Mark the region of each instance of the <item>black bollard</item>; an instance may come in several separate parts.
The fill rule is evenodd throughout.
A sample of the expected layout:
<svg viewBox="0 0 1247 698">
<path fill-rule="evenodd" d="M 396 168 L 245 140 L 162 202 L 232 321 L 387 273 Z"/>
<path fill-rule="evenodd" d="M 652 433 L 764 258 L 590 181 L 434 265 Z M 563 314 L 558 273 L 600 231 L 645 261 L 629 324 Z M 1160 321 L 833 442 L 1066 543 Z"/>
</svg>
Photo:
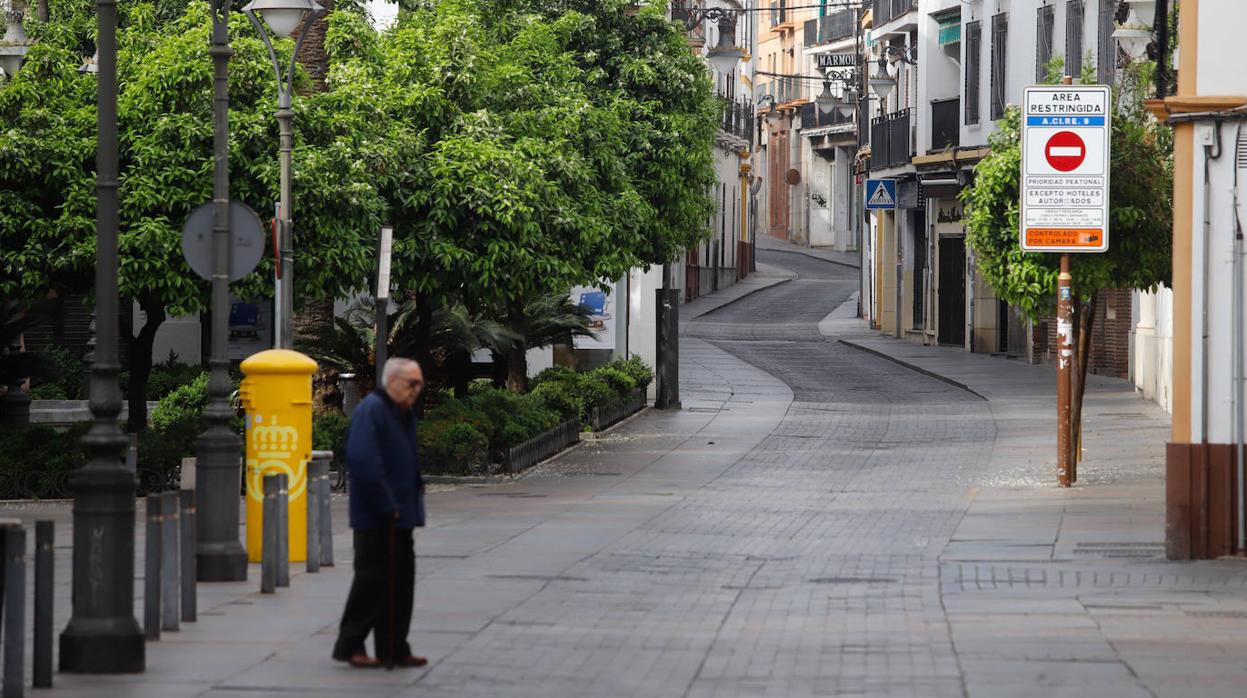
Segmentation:
<svg viewBox="0 0 1247 698">
<path fill-rule="evenodd" d="M 160 578 L 161 574 L 162 498 L 160 494 L 149 494 L 146 498 L 147 516 L 144 570 L 144 633 L 147 640 L 155 641 L 160 639 L 161 587 Z"/>
<path fill-rule="evenodd" d="M 320 505 L 320 476 L 322 471 L 327 469 L 328 462 L 325 457 L 332 452 L 313 451 L 312 458 L 308 464 L 307 477 L 306 498 L 307 514 L 306 518 L 307 554 L 307 572 L 312 573 L 319 572 L 320 564 L 320 532 L 321 527 L 319 521 L 322 509 Z"/>
<path fill-rule="evenodd" d="M 181 570 L 180 539 L 180 500 L 178 492 L 170 491 L 162 494 L 161 575 L 162 631 L 178 631 L 180 627 L 180 606 L 181 592 L 179 579 Z"/>
<path fill-rule="evenodd" d="M 197 622 L 197 569 L 195 549 L 196 543 L 196 504 L 195 491 L 191 489 L 180 490 L 180 540 L 181 568 L 180 572 L 181 590 L 181 618 L 183 622 Z"/>
<path fill-rule="evenodd" d="M 52 687 L 54 555 L 54 522 L 49 520 L 36 521 L 35 536 L 35 546 L 33 660 L 33 688 L 48 688 Z"/>
<path fill-rule="evenodd" d="M 4 527 L 5 553 L 3 574 L 5 578 L 4 601 L 5 611 L 3 621 L 4 628 L 3 649 L 3 698 L 21 698 L 24 692 L 25 632 L 25 593 L 26 589 L 25 572 L 26 532 L 20 525 Z"/>
<path fill-rule="evenodd" d="M 263 482 L 264 495 L 262 513 L 261 562 L 261 593 L 274 593 L 276 588 L 277 570 L 276 560 L 278 553 L 278 525 L 277 502 L 280 485 L 277 474 L 264 475 Z"/>
<path fill-rule="evenodd" d="M 287 473 L 278 474 L 279 490 L 277 501 L 278 536 L 277 540 L 276 575 L 276 586 L 281 587 L 288 587 L 290 583 L 289 566 L 290 550 L 289 545 L 290 537 L 289 514 L 289 481 Z"/>
<path fill-rule="evenodd" d="M 334 567 L 332 531 L 331 497 L 332 485 L 330 474 L 330 461 L 326 460 L 317 485 L 319 493 L 318 501 L 320 508 L 320 513 L 318 520 L 320 531 L 319 539 L 320 567 Z"/>
</svg>

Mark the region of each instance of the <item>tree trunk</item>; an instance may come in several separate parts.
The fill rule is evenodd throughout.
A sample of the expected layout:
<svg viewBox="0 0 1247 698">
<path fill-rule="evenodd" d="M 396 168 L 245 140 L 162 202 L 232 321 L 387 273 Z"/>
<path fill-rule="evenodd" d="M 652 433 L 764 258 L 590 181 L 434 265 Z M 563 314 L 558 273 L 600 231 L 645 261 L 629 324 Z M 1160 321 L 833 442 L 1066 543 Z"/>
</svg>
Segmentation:
<svg viewBox="0 0 1247 698">
<path fill-rule="evenodd" d="M 508 352 L 507 369 L 507 388 L 513 392 L 522 393 L 527 391 L 528 387 L 527 364 L 527 341 L 520 331 L 520 338 Z M 524 303 L 512 300 L 508 305 L 508 318 L 513 329 L 521 330 L 524 326 Z"/>
<path fill-rule="evenodd" d="M 448 377 L 456 398 L 467 398 L 471 377 L 471 365 L 472 357 L 469 352 L 456 350 L 451 355 L 448 361 Z"/>
<path fill-rule="evenodd" d="M 1081 433 L 1082 421 L 1081 416 L 1092 343 L 1092 337 L 1098 300 L 1097 292 L 1086 305 L 1080 303 L 1075 307 L 1078 312 L 1076 319 L 1078 326 L 1077 342 L 1075 354 L 1076 362 L 1072 376 L 1071 405 L 1071 420 L 1072 424 L 1071 447 L 1074 451 L 1071 463 L 1077 464 L 1081 454 Z"/>
<path fill-rule="evenodd" d="M 129 411 L 126 428 L 127 433 L 139 433 L 147 429 L 147 382 L 151 372 L 152 366 L 154 340 L 160 325 L 165 321 L 166 315 L 163 305 L 152 296 L 140 298 L 140 307 L 145 314 L 146 320 L 138 335 L 130 344 L 128 359 L 129 374 L 128 393 L 128 403 Z"/>
<path fill-rule="evenodd" d="M 491 378 L 492 387 L 496 389 L 503 389 L 506 385 L 508 373 L 507 363 L 508 364 L 506 355 L 491 351 L 493 360 L 493 370 Z"/>
<path fill-rule="evenodd" d="M 319 4 L 326 10 L 313 25 L 298 52 L 296 59 L 305 70 L 312 82 L 311 92 L 327 92 L 327 75 L 329 71 L 330 64 L 325 47 L 326 32 L 328 27 L 328 18 L 335 8 L 335 0 L 319 0 Z"/>
</svg>

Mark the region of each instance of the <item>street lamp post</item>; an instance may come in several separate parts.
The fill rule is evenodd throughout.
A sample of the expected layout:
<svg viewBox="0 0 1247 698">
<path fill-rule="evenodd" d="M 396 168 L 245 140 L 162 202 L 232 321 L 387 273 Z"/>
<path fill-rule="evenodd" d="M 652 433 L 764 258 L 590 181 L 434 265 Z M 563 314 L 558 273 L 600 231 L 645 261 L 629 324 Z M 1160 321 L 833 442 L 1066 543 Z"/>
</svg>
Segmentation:
<svg viewBox="0 0 1247 698">
<path fill-rule="evenodd" d="M 655 407 L 661 409 L 680 409 L 678 366 L 679 359 L 678 334 L 678 307 L 680 290 L 672 287 L 673 265 L 668 261 L 662 265 L 662 286 L 656 291 L 656 388 Z M 744 54 L 735 45 L 736 24 L 739 10 L 724 8 L 704 8 L 694 7 L 679 7 L 686 30 L 691 31 L 706 20 L 717 23 L 718 39 L 715 46 L 707 52 L 706 58 L 713 68 L 721 73 L 731 73 Z"/>
<path fill-rule="evenodd" d="M 252 0 L 243 10 L 255 27 L 257 32 L 267 48 L 278 84 L 278 109 L 275 115 L 279 125 L 280 151 L 280 195 L 278 223 L 279 251 L 279 277 L 277 281 L 277 296 L 276 347 L 290 349 L 293 344 L 293 277 L 294 257 L 292 241 L 292 211 L 291 176 L 293 143 L 292 124 L 294 115 L 291 106 L 295 65 L 295 57 L 316 18 L 324 12 L 324 8 L 312 0 Z M 291 36 L 301 25 L 303 29 L 299 34 L 289 63 L 284 73 L 268 31 L 280 36 Z"/>
<path fill-rule="evenodd" d="M 229 46 L 228 23 L 231 4 L 228 0 L 212 0 L 213 26 L 211 53 L 214 67 L 214 95 L 213 260 L 208 400 L 204 415 L 205 429 L 197 444 L 196 490 L 199 519 L 196 557 L 199 582 L 242 581 L 247 578 L 247 555 L 239 539 L 240 507 L 240 469 L 241 439 L 228 425 L 232 414 L 229 403 L 231 384 L 228 372 L 228 336 L 230 248 L 228 142 L 228 63 L 233 51 Z"/>
<path fill-rule="evenodd" d="M 91 369 L 89 405 L 94 422 L 83 440 L 90 457 L 86 465 L 72 473 L 69 484 L 73 493 L 72 616 L 60 639 L 60 671 L 78 673 L 133 673 L 145 670 L 145 638 L 133 614 L 135 547 L 135 474 L 123 465 L 122 453 L 128 442 L 118 425 L 121 403 L 118 350 L 119 321 L 118 276 L 118 156 L 116 56 L 117 0 L 97 0 L 99 63 L 97 91 L 98 109 L 97 177 L 97 253 L 95 279 L 97 321 L 95 358 Z"/>
</svg>

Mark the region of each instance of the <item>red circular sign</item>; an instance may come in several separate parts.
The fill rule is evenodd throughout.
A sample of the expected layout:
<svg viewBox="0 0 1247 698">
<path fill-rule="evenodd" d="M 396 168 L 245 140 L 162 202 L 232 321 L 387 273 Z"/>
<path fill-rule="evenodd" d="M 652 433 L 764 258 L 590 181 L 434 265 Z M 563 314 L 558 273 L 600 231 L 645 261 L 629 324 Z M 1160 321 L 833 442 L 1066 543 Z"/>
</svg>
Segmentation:
<svg viewBox="0 0 1247 698">
<path fill-rule="evenodd" d="M 1082 138 L 1075 133 L 1068 131 L 1060 131 L 1049 138 L 1044 151 L 1045 157 L 1050 166 L 1061 172 L 1070 172 L 1082 165 L 1086 156 L 1086 147 Z"/>
</svg>

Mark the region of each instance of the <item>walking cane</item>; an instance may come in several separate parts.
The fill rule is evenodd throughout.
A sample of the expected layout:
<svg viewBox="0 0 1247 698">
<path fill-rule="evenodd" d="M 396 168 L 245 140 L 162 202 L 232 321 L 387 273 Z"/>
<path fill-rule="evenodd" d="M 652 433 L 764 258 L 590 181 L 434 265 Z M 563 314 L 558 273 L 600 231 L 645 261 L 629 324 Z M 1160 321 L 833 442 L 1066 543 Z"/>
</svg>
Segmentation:
<svg viewBox="0 0 1247 698">
<path fill-rule="evenodd" d="M 389 629 L 388 640 L 388 654 L 386 662 L 386 670 L 394 670 L 396 661 L 395 654 L 395 624 L 396 568 L 396 518 L 391 518 L 389 525 L 388 554 L 388 607 L 387 620 Z"/>
</svg>

